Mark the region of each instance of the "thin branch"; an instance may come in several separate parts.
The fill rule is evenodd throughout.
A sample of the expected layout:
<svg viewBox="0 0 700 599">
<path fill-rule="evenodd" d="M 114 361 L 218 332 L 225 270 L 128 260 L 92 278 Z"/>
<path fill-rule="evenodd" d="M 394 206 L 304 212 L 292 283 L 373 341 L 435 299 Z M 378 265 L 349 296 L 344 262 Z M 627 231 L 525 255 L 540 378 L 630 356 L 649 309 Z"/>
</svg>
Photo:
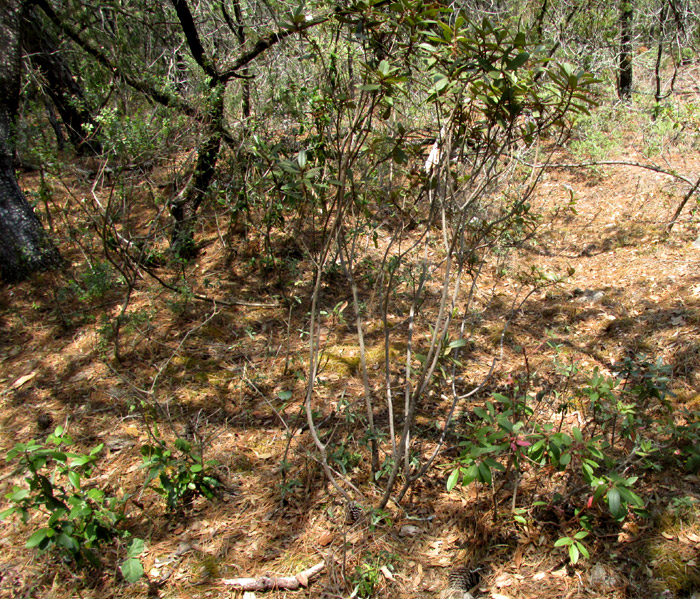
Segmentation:
<svg viewBox="0 0 700 599">
<path fill-rule="evenodd" d="M 238 58 L 229 68 L 220 75 L 221 81 L 227 81 L 233 77 L 237 77 L 237 71 L 246 66 L 261 54 L 287 37 L 291 35 L 305 30 L 327 21 L 329 17 L 325 16 L 316 18 L 298 25 L 294 28 L 286 29 L 271 33 L 257 41 L 253 48 Z"/>
<path fill-rule="evenodd" d="M 206 74 L 214 79 L 218 79 L 218 75 L 211 61 L 204 51 L 192 14 L 186 0 L 171 0 L 177 14 L 183 32 L 192 56 L 199 66 L 203 69 Z"/>
<path fill-rule="evenodd" d="M 692 196 L 698 189 L 700 186 L 700 178 L 699 178 L 688 192 L 679 205 L 673 217 L 669 223 L 667 227 L 667 232 L 670 232 L 679 217 L 685 206 Z"/>
<path fill-rule="evenodd" d="M 688 178 L 673 171 L 668 170 L 653 164 L 647 164 L 630 161 L 620 161 L 611 160 L 607 161 L 592 161 L 577 163 L 560 163 L 534 164 L 524 161 L 520 161 L 526 166 L 539 169 L 552 168 L 579 168 L 591 166 L 631 166 L 657 172 L 680 180 L 692 186 L 693 182 Z"/>
</svg>

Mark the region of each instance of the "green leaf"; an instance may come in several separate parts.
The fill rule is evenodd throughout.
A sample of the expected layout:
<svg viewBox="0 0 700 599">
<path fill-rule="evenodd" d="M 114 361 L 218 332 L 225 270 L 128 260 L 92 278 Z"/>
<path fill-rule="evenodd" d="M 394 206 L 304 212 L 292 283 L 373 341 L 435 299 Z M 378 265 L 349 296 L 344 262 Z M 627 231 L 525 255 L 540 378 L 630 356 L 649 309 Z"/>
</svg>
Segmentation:
<svg viewBox="0 0 700 599">
<path fill-rule="evenodd" d="M 180 451 L 184 453 L 188 453 L 191 451 L 191 447 L 190 443 L 186 440 L 181 438 L 177 438 L 175 442 L 175 447 Z"/>
<path fill-rule="evenodd" d="M 143 576 L 144 572 L 143 567 L 139 559 L 138 559 L 132 557 L 125 560 L 122 564 L 120 568 L 122 575 L 127 582 L 131 583 L 135 583 Z"/>
<path fill-rule="evenodd" d="M 135 558 L 139 556 L 143 553 L 145 546 L 143 539 L 139 538 L 134 538 L 130 544 L 128 549 L 127 554 L 129 558 Z"/>
<path fill-rule="evenodd" d="M 484 420 L 489 421 L 490 419 L 489 415 L 483 408 L 479 407 L 474 407 L 473 412 L 482 420 Z"/>
<path fill-rule="evenodd" d="M 619 490 L 614 487 L 608 491 L 607 496 L 607 500 L 610 511 L 614 518 L 620 518 L 624 513 L 621 506 L 621 500 Z"/>
<path fill-rule="evenodd" d="M 448 478 L 447 483 L 447 490 L 451 492 L 456 485 L 460 475 L 460 468 L 455 468 Z"/>
<path fill-rule="evenodd" d="M 68 478 L 70 482 L 74 488 L 79 490 L 80 488 L 80 475 L 76 472 L 72 470 L 68 472 Z"/>
<path fill-rule="evenodd" d="M 493 484 L 492 483 L 492 476 L 491 471 L 488 465 L 484 461 L 478 465 L 479 479 L 480 481 L 489 485 Z"/>
<path fill-rule="evenodd" d="M 644 507 L 644 503 L 642 499 L 637 495 L 630 490 L 624 487 L 620 487 L 618 490 L 622 499 L 627 503 L 634 505 L 637 507 Z"/>
<path fill-rule="evenodd" d="M 0 512 L 0 521 L 2 521 L 9 516 L 15 512 L 18 508 L 12 507 L 7 509 Z"/>
<path fill-rule="evenodd" d="M 91 450 L 89 455 L 94 457 L 96 455 L 101 452 L 104 447 L 104 443 L 101 443 L 95 447 Z"/>
<path fill-rule="evenodd" d="M 590 555 L 587 549 L 583 544 L 577 542 L 577 546 L 580 552 L 586 559 L 590 559 Z"/>
<path fill-rule="evenodd" d="M 278 398 L 283 401 L 285 401 L 289 400 L 292 396 L 292 392 L 288 390 L 284 390 L 286 391 L 280 391 L 278 394 Z"/>
<path fill-rule="evenodd" d="M 305 150 L 300 150 L 297 158 L 297 162 L 299 166 L 300 169 L 304 169 L 307 163 L 307 155 Z"/>
<path fill-rule="evenodd" d="M 572 545 L 574 541 L 569 537 L 564 537 L 559 539 L 554 543 L 554 547 L 567 546 L 568 546 Z"/>
<path fill-rule="evenodd" d="M 87 495 L 88 499 L 97 502 L 101 502 L 104 498 L 104 492 L 100 489 L 93 488 L 93 489 L 88 490 Z"/>
<path fill-rule="evenodd" d="M 484 461 L 489 467 L 495 470 L 500 471 L 505 471 L 506 467 L 492 458 L 485 458 Z"/>
<path fill-rule="evenodd" d="M 576 441 L 580 443 L 583 441 L 582 433 L 578 427 L 574 427 L 573 426 L 572 433 Z"/>
<path fill-rule="evenodd" d="M 508 70 L 515 70 L 525 64 L 531 55 L 527 52 L 522 52 L 512 60 L 507 63 L 506 68 Z"/>
<path fill-rule="evenodd" d="M 574 535 L 574 539 L 580 540 L 581 539 L 585 538 L 590 533 L 587 531 L 583 530 L 578 532 Z"/>
<path fill-rule="evenodd" d="M 380 84 L 363 84 L 356 87 L 361 91 L 377 91 L 382 88 Z"/>
<path fill-rule="evenodd" d="M 79 467 L 84 465 L 92 461 L 92 460 L 90 456 L 79 456 L 69 462 L 71 463 L 68 465 L 72 468 Z"/>
<path fill-rule="evenodd" d="M 42 528 L 31 535 L 24 546 L 28 548 L 33 548 L 39 546 L 48 536 L 48 532 L 51 530 L 47 528 Z"/>
<path fill-rule="evenodd" d="M 57 539 L 57 543 L 72 552 L 77 553 L 79 549 L 79 546 L 76 540 L 72 537 L 62 532 Z"/>
<path fill-rule="evenodd" d="M 478 475 L 478 467 L 476 464 L 472 464 L 472 465 L 468 467 L 464 473 L 463 481 L 462 481 L 464 485 L 468 485 L 476 479 Z"/>
<path fill-rule="evenodd" d="M 7 496 L 8 499 L 13 502 L 18 502 L 24 499 L 29 496 L 29 489 L 17 489 L 12 493 Z"/>
<path fill-rule="evenodd" d="M 466 346 L 468 342 L 466 339 L 458 339 L 451 341 L 448 346 L 450 348 L 458 348 Z"/>
<path fill-rule="evenodd" d="M 578 561 L 580 552 L 577 544 L 573 544 L 569 546 L 569 553 L 570 559 L 572 564 L 576 564 Z"/>
</svg>

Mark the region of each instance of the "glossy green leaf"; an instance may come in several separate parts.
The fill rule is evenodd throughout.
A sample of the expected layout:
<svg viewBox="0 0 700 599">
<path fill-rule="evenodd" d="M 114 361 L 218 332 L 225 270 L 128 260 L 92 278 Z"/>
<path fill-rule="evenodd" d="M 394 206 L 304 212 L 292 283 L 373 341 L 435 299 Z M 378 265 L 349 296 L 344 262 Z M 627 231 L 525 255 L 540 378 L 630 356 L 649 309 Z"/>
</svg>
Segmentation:
<svg viewBox="0 0 700 599">
<path fill-rule="evenodd" d="M 46 528 L 42 528 L 31 535 L 27 541 L 25 546 L 28 548 L 32 548 L 37 547 L 49 536 L 48 534 L 50 530 Z"/>
<path fill-rule="evenodd" d="M 448 478 L 447 483 L 447 490 L 450 491 L 455 487 L 459 479 L 460 473 L 460 468 L 455 468 L 452 472 Z"/>
<path fill-rule="evenodd" d="M 607 496 L 607 500 L 610 512 L 614 518 L 620 518 L 624 513 L 621 506 L 621 499 L 620 494 L 617 488 L 613 487 L 608 491 Z"/>
</svg>

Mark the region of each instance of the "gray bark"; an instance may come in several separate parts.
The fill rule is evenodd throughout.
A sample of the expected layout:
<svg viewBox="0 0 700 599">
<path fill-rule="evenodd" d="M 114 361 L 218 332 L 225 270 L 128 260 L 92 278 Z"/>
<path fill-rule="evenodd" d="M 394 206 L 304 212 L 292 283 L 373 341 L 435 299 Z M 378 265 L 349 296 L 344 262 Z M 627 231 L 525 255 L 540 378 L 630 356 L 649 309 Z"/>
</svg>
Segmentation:
<svg viewBox="0 0 700 599">
<path fill-rule="evenodd" d="M 8 282 L 19 281 L 36 271 L 57 266 L 60 262 L 60 256 L 48 239 L 39 220 L 19 187 L 15 175 L 13 161 L 14 149 L 13 140 L 14 124 L 17 116 L 19 100 L 21 63 L 19 29 L 22 4 L 19 0 L 6 0 L 0 3 L 0 53 L 0 279 Z"/>
</svg>

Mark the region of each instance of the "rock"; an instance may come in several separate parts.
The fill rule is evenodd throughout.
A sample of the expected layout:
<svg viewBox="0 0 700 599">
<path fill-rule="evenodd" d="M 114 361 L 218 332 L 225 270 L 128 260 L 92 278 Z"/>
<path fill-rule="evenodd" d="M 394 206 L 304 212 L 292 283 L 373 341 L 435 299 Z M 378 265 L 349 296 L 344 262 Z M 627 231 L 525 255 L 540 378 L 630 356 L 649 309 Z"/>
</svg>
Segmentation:
<svg viewBox="0 0 700 599">
<path fill-rule="evenodd" d="M 596 303 L 601 301 L 606 294 L 602 291 L 597 291 L 590 289 L 582 290 L 578 288 L 573 290 L 573 296 L 577 302 L 587 302 Z"/>
<path fill-rule="evenodd" d="M 593 565 L 589 573 L 589 584 L 595 589 L 599 591 L 605 590 L 609 590 L 618 586 L 619 582 L 617 575 L 598 562 L 597 564 Z"/>
</svg>

